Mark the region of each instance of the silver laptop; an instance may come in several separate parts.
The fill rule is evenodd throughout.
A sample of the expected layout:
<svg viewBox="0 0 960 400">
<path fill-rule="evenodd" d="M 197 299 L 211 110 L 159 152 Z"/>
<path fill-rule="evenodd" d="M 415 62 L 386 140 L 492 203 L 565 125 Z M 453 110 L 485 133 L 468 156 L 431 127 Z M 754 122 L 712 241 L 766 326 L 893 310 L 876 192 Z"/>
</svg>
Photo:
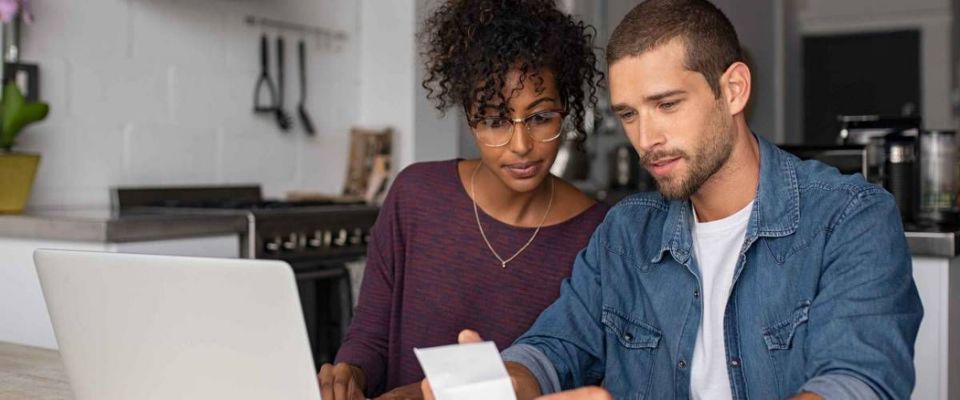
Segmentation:
<svg viewBox="0 0 960 400">
<path fill-rule="evenodd" d="M 43 292 L 75 400 L 146 399 L 304 399 L 317 400 L 320 396 L 294 276 L 288 264 L 278 261 L 178 257 L 50 250 L 37 250 L 34 256 Z"/>
</svg>

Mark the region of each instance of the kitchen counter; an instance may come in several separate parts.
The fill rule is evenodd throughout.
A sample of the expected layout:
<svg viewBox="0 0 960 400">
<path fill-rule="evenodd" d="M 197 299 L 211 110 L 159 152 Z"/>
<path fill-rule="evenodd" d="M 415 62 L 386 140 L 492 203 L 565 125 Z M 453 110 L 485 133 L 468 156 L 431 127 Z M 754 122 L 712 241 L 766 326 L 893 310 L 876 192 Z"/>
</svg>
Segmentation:
<svg viewBox="0 0 960 400">
<path fill-rule="evenodd" d="M 246 232 L 248 221 L 244 216 L 209 213 L 196 215 L 190 214 L 177 215 L 163 214 L 119 214 L 107 209 L 78 209 L 74 210 L 49 210 L 29 211 L 22 214 L 10 215 L 0 215 L 0 237 L 109 243 L 118 243 L 159 240 L 231 234 L 240 234 Z"/>
<path fill-rule="evenodd" d="M 907 231 L 906 234 L 907 241 L 913 256 L 952 258 L 957 257 L 960 253 L 960 231 L 933 232 L 913 231 Z"/>
<path fill-rule="evenodd" d="M 127 214 L 119 215 L 107 209 L 80 209 L 76 210 L 44 210 L 15 215 L 0 215 L 0 237 L 116 243 L 207 236 L 246 232 L 248 221 L 242 216 L 212 213 L 196 214 Z M 912 255 L 919 256 L 952 258 L 960 255 L 960 231 L 935 232 L 909 231 L 905 233 Z"/>
<path fill-rule="evenodd" d="M 59 400 L 72 398 L 72 392 L 58 351 L 9 343 L 0 342 L 0 399 L 26 399 L 35 400 L 42 399 Z"/>
</svg>

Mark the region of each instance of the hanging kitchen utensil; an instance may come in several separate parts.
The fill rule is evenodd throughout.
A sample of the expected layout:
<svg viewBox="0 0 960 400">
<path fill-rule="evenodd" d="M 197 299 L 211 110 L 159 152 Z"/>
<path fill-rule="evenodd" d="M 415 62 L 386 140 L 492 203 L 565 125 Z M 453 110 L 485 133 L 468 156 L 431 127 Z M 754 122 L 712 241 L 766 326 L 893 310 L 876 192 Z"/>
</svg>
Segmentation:
<svg viewBox="0 0 960 400">
<path fill-rule="evenodd" d="M 261 36 L 260 50 L 261 72 L 255 85 L 254 104 L 254 112 L 261 113 L 273 113 L 276 107 L 277 101 L 277 97 L 276 88 L 269 75 L 268 48 L 267 36 L 265 34 Z M 262 102 L 264 95 L 264 90 L 269 97 L 269 101 L 266 103 Z"/>
<path fill-rule="evenodd" d="M 277 51 L 278 74 L 277 77 L 277 98 L 275 110 L 275 117 L 280 128 L 284 131 L 288 131 L 291 125 L 292 119 L 284 110 L 285 82 L 284 76 L 285 72 L 285 46 L 283 36 L 278 36 L 276 41 Z"/>
<path fill-rule="evenodd" d="M 311 136 L 315 135 L 314 127 L 311 119 L 305 107 L 306 95 L 306 69 L 305 65 L 306 61 L 305 48 L 305 42 L 301 39 L 298 44 L 298 59 L 300 83 L 300 98 L 297 109 L 300 120 L 306 133 Z"/>
</svg>

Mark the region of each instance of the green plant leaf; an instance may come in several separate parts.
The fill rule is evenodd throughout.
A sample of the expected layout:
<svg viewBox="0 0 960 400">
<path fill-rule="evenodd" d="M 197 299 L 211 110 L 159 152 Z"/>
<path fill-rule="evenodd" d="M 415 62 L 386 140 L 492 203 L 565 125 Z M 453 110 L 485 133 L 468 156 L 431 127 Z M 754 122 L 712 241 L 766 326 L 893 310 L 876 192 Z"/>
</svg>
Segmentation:
<svg viewBox="0 0 960 400">
<path fill-rule="evenodd" d="M 13 146 L 18 135 L 24 127 L 34 122 L 44 119 L 47 115 L 49 111 L 49 106 L 43 102 L 26 102 L 26 101 L 15 82 L 9 82 L 3 86 L 3 92 L 2 101 L 0 101 L 0 148 L 9 149 Z"/>
</svg>

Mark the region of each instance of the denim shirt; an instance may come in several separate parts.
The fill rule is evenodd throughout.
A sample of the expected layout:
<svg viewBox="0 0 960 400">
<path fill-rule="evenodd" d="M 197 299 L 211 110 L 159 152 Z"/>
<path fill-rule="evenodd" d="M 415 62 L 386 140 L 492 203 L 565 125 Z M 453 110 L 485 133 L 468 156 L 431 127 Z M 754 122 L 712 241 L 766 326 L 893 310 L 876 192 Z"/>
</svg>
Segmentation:
<svg viewBox="0 0 960 400">
<path fill-rule="evenodd" d="M 923 312 L 911 270 L 911 259 L 893 196 L 878 186 L 866 183 L 861 175 L 842 175 L 835 169 L 815 161 L 802 161 L 757 136 L 760 150 L 760 179 L 724 316 L 724 337 L 731 391 L 735 399 L 783 399 L 805 390 L 832 399 L 857 398 L 908 399 L 916 380 L 913 364 L 914 343 Z M 690 201 L 667 201 L 657 193 L 642 193 L 623 199 L 609 213 L 575 261 L 572 276 L 562 283 L 561 295 L 514 344 L 503 352 L 504 360 L 522 363 L 537 377 L 544 393 L 600 383 L 618 399 L 689 399 L 693 350 L 703 311 L 699 268 L 692 251 Z"/>
</svg>

